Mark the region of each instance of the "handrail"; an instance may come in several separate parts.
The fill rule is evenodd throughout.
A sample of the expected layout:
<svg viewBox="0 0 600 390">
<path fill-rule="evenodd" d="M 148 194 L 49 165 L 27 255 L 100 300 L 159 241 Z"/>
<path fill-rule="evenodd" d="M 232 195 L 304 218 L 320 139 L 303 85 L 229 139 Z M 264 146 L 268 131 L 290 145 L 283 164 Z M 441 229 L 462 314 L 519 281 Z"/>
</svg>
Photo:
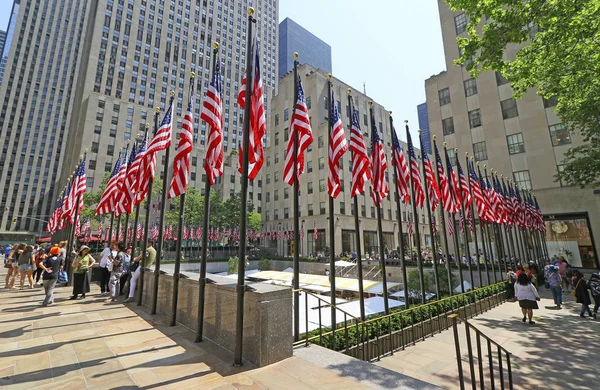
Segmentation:
<svg viewBox="0 0 600 390">
<path fill-rule="evenodd" d="M 511 354 L 513 354 L 507 350 L 502 346 L 486 335 L 480 330 L 472 324 L 458 315 L 456 315 L 457 318 L 466 325 L 488 341 L 489 341 L 493 344 L 498 348 L 502 350 L 506 353 L 510 355 Z"/>
</svg>

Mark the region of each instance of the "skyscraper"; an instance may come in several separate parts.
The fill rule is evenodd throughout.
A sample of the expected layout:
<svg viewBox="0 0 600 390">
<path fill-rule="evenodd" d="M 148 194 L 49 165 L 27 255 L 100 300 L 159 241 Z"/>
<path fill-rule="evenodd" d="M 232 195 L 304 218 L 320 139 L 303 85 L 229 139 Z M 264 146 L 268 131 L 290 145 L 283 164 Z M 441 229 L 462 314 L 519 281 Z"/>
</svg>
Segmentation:
<svg viewBox="0 0 600 390">
<path fill-rule="evenodd" d="M 12 8 L 7 31 L 0 31 L 0 85 L 2 82 L 4 74 L 4 70 L 8 56 L 12 39 L 14 32 L 18 14 L 20 6 L 20 0 L 14 0 Z"/>
<path fill-rule="evenodd" d="M 196 74 L 194 149 L 191 155 L 190 187 L 204 188 L 202 164 L 207 134 L 206 124 L 199 119 L 202 101 L 209 83 L 213 61 L 212 42 L 219 43 L 219 58 L 223 66 L 223 106 L 224 152 L 228 157 L 241 143 L 243 113 L 236 102 L 245 66 L 247 19 L 247 3 L 240 0 L 122 0 L 74 1 L 42 0 L 22 4 L 16 19 L 15 38 L 11 43 L 6 69 L 9 80 L 0 87 L 0 101 L 3 105 L 0 139 L 5 156 L 13 156 L 0 162 L 0 184 L 5 188 L 0 206 L 3 210 L 0 228 L 8 228 L 11 217 L 20 216 L 16 229 L 39 230 L 35 220 L 47 218 L 66 180 L 84 149 L 88 148 L 88 187 L 98 188 L 106 172 L 111 170 L 120 149 L 145 130 L 146 123 L 152 124 L 155 107 L 161 107 L 161 116 L 169 100 L 171 91 L 175 92 L 174 150 L 182 118 L 191 70 Z M 255 27 L 260 47 L 261 71 L 267 104 L 276 84 L 278 3 L 270 0 L 256 0 L 252 2 L 257 20 Z M 214 187 L 224 198 L 240 190 L 236 164 L 226 164 L 225 173 Z M 260 188 L 258 180 L 250 186 L 256 206 Z M 158 161 L 157 176 L 161 174 L 163 163 Z M 26 39 L 31 31 L 33 39 Z"/>
<path fill-rule="evenodd" d="M 423 146 L 425 152 L 432 155 L 431 140 L 431 136 L 430 132 L 428 116 L 427 103 L 425 102 L 417 106 L 419 128 L 422 132 Z"/>
<path fill-rule="evenodd" d="M 2 52 L 3 53 L 5 41 L 6 41 L 6 31 L 2 30 L 0 30 L 0 56 Z"/>
<path fill-rule="evenodd" d="M 550 256 L 554 255 L 565 256 L 574 267 L 598 268 L 598 256 L 600 247 L 593 237 L 593 231 L 600 231 L 600 204 L 593 188 L 583 189 L 555 181 L 554 175 L 562 168 L 563 156 L 569 148 L 581 144 L 582 140 L 576 133 L 571 133 L 555 113 L 556 99 L 543 99 L 533 90 L 528 90 L 519 101 L 513 98 L 513 92 L 507 80 L 500 74 L 489 71 L 483 73 L 476 79 L 471 77 L 464 67 L 454 65 L 454 60 L 460 56 L 456 38 L 467 36 L 467 15 L 459 10 L 453 12 L 443 0 L 438 0 L 447 70 L 425 81 L 428 115 L 431 132 L 441 140 L 447 142 L 452 158 L 460 158 L 464 161 L 464 152 L 468 152 L 481 166 L 485 165 L 517 183 L 520 188 L 534 191 L 546 220 L 548 251 Z M 509 48 L 507 55 L 514 56 L 516 52 L 514 48 Z M 460 154 L 455 156 L 453 148 L 458 148 Z"/>
<path fill-rule="evenodd" d="M 279 68 L 278 79 L 282 78 L 286 73 L 293 69 L 293 61 L 292 54 L 295 52 L 302 53 L 302 63 L 306 63 L 316 68 L 321 69 L 327 73 L 332 73 L 332 62 L 331 47 L 326 43 L 304 28 L 289 18 L 285 18 L 279 25 Z"/>
</svg>

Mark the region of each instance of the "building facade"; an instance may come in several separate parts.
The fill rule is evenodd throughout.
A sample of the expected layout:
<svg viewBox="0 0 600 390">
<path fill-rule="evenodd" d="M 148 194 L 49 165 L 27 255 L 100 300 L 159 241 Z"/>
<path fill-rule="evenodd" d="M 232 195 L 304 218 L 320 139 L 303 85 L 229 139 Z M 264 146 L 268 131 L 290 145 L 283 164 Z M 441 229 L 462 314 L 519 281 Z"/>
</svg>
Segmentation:
<svg viewBox="0 0 600 390">
<path fill-rule="evenodd" d="M 0 56 L 1 56 L 4 50 L 4 47 L 6 39 L 6 31 L 2 30 L 0 30 Z M 1 78 L 0 81 L 1 83 Z"/>
<path fill-rule="evenodd" d="M 527 91 L 521 99 L 515 100 L 510 86 L 502 76 L 491 71 L 483 73 L 476 79 L 472 78 L 464 67 L 454 65 L 453 61 L 460 56 L 456 37 L 466 37 L 467 15 L 461 11 L 452 12 L 443 0 L 438 0 L 447 70 L 425 81 L 429 124 L 431 133 L 446 142 L 450 148 L 458 148 L 463 159 L 466 152 L 482 165 L 486 165 L 518 184 L 520 188 L 534 191 L 546 220 L 547 231 L 546 236 L 549 254 L 565 256 L 575 267 L 597 268 L 599 246 L 594 240 L 594 232 L 600 232 L 600 197 L 591 188 L 581 189 L 556 182 L 554 175 L 560 170 L 564 154 L 568 149 L 581 143 L 576 133 L 571 133 L 554 112 L 555 99 L 542 99 L 534 90 Z M 515 55 L 517 48 L 509 47 L 506 55 L 510 57 Z"/>
<path fill-rule="evenodd" d="M 16 24 L 20 6 L 20 0 L 14 0 L 12 7 L 7 30 L 5 31 L 0 31 L 0 85 L 4 77 L 4 71 L 8 57 L 10 47 Z"/>
<path fill-rule="evenodd" d="M 0 167 L 0 181 L 5 189 L 1 204 L 3 211 L 0 227 L 8 228 L 12 215 L 28 217 L 38 215 L 42 219 L 50 214 L 61 191 L 84 149 L 88 149 L 87 166 L 88 190 L 97 190 L 106 172 L 111 171 L 120 151 L 139 134 L 143 134 L 147 123 L 153 124 L 155 107 L 159 107 L 163 117 L 171 91 L 175 92 L 174 133 L 169 165 L 169 177 L 172 171 L 172 160 L 178 141 L 178 134 L 189 97 L 190 72 L 195 72 L 194 133 L 195 148 L 191 156 L 190 185 L 204 191 L 203 161 L 208 128 L 200 119 L 201 105 L 210 80 L 213 61 L 212 44 L 218 42 L 223 80 L 223 128 L 225 157 L 237 150 L 242 137 L 243 112 L 236 103 L 245 67 L 247 20 L 247 2 L 239 0 L 108 0 L 67 1 L 43 0 L 23 3 L 18 13 L 15 32 L 6 65 L 7 82 L 2 84 L 0 91 L 4 119 L 0 136 L 5 154 L 14 156 Z M 260 47 L 261 72 L 267 109 L 276 86 L 277 56 L 278 2 L 271 0 L 254 0 L 256 22 L 255 27 Z M 240 188 L 236 164 L 225 166 L 225 174 L 214 187 L 224 197 Z M 24 218 L 19 220 L 16 229 L 37 230 L 36 221 Z M 237 184 L 224 186 L 224 181 L 237 174 Z M 258 187 L 251 202 L 259 206 Z M 156 175 L 160 175 L 164 165 L 159 162 Z"/>
<path fill-rule="evenodd" d="M 293 62 L 292 54 L 295 52 L 302 53 L 302 62 L 324 71 L 327 73 L 332 73 L 332 62 L 331 47 L 326 43 L 304 28 L 289 18 L 285 18 L 279 25 L 279 49 L 278 53 L 279 59 L 279 68 L 278 79 L 282 78 L 285 74 L 293 69 Z"/>
<path fill-rule="evenodd" d="M 298 71 L 302 81 L 310 117 L 314 141 L 305 153 L 305 170 L 300 179 L 300 217 L 302 234 L 300 252 L 301 256 L 323 255 L 326 247 L 331 247 L 329 236 L 327 179 L 328 173 L 328 90 L 326 73 L 307 64 L 301 64 Z M 289 137 L 289 129 L 294 98 L 294 79 L 293 71 L 279 80 L 279 93 L 273 98 L 271 108 L 271 142 L 266 151 L 266 163 L 263 173 L 262 212 L 262 223 L 264 231 L 292 230 L 293 226 L 293 188 L 283 181 L 285 153 Z M 335 253 L 355 251 L 355 229 L 353 201 L 351 197 L 351 154 L 349 150 L 342 158 L 340 175 L 343 189 L 334 203 L 335 227 Z M 399 246 L 399 231 L 392 170 L 390 159 L 391 133 L 389 114 L 381 104 L 373 103 L 373 109 L 388 160 L 386 176 L 390 192 L 382 207 L 384 246 L 391 251 Z M 371 130 L 369 124 L 369 103 L 372 99 L 332 76 L 333 88 L 337 104 L 346 129 L 346 138 L 350 135 L 350 121 L 346 90 L 350 88 L 355 108 L 359 111 L 360 123 L 363 133 L 367 133 L 365 143 L 370 151 Z M 361 245 L 363 252 L 368 253 L 378 250 L 376 209 L 373 204 L 369 182 L 364 195 L 357 195 L 359 208 Z M 278 241 L 273 240 L 263 243 L 286 257 L 293 253 L 293 241 Z M 419 212 L 421 243 L 431 243 L 431 237 L 425 229 L 425 216 Z M 402 205 L 402 228 L 407 241 L 407 217 L 413 221 L 412 209 Z M 318 231 L 318 239 L 314 239 L 314 229 Z M 411 240 L 412 246 L 416 246 L 413 236 Z"/>
</svg>

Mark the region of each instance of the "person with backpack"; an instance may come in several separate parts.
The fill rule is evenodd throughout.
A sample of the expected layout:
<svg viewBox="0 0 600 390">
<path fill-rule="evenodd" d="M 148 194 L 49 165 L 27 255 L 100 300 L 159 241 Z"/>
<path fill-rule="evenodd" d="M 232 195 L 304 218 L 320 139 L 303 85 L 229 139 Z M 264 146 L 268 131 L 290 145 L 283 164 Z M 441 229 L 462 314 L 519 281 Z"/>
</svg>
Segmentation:
<svg viewBox="0 0 600 390">
<path fill-rule="evenodd" d="M 546 276 L 545 274 L 547 286 L 551 291 L 553 296 L 554 302 L 558 309 L 561 309 L 562 301 L 562 288 L 561 284 L 562 282 L 562 278 L 559 272 L 559 268 L 553 265 L 547 266 Z"/>
<path fill-rule="evenodd" d="M 58 275 L 64 266 L 64 259 L 60 255 L 61 252 L 59 247 L 55 246 L 50 249 L 50 256 L 45 257 L 44 261 L 40 263 L 40 267 L 43 271 L 42 277 L 45 294 L 45 298 L 41 306 L 47 306 L 54 303 L 53 291 L 58 279 Z"/>
<path fill-rule="evenodd" d="M 600 274 L 592 274 L 589 281 L 589 285 L 594 302 L 595 303 L 593 311 L 593 317 L 595 318 L 600 307 Z"/>
<path fill-rule="evenodd" d="M 573 283 L 575 287 L 571 294 L 576 298 L 576 302 L 582 304 L 580 313 L 580 317 L 584 318 L 587 310 L 589 317 L 593 317 L 592 313 L 589 306 L 591 304 L 591 300 L 588 291 L 588 286 L 583 274 L 579 271 L 574 271 L 574 276 Z"/>
</svg>

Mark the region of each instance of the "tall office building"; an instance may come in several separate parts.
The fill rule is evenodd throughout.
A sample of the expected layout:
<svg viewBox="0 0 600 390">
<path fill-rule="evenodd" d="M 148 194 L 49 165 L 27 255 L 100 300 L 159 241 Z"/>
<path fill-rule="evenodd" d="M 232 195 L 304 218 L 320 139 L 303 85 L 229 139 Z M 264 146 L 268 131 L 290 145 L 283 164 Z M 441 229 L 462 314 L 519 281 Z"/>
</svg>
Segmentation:
<svg viewBox="0 0 600 390">
<path fill-rule="evenodd" d="M 160 107 L 163 117 L 171 92 L 175 92 L 174 132 L 171 159 L 174 155 L 183 113 L 187 107 L 190 71 L 195 72 L 194 131 L 195 148 L 191 156 L 190 186 L 204 190 L 203 160 L 208 129 L 200 119 L 201 104 L 209 84 L 213 62 L 212 43 L 218 42 L 223 79 L 223 124 L 225 157 L 238 149 L 242 136 L 242 112 L 236 102 L 245 66 L 247 21 L 247 2 L 239 0 L 119 0 L 74 1 L 43 0 L 21 4 L 6 67 L 7 81 L 0 88 L 3 121 L 0 139 L 5 156 L 13 156 L 0 164 L 0 181 L 4 189 L 1 205 L 3 211 L 0 227 L 8 229 L 12 216 L 19 216 L 17 229 L 37 230 L 38 226 L 32 218 L 43 219 L 49 215 L 66 181 L 84 150 L 88 149 L 88 188 L 97 189 L 105 173 L 111 170 L 121 149 L 145 130 L 146 123 L 152 124 L 155 107 Z M 267 108 L 272 91 L 276 89 L 278 8 L 274 0 L 254 0 L 252 4 L 258 21 L 254 26 L 260 46 L 261 72 Z M 225 198 L 241 189 L 237 164 L 230 163 L 214 188 Z M 259 205 L 260 181 L 255 180 L 252 200 L 255 205 Z M 157 176 L 164 169 L 158 161 Z"/>
<path fill-rule="evenodd" d="M 330 247 L 329 239 L 327 178 L 328 174 L 328 101 L 327 72 L 302 63 L 297 71 L 301 76 L 311 123 L 314 141 L 305 153 L 305 170 L 300 179 L 300 196 L 299 200 L 301 227 L 305 234 L 301 241 L 300 253 L 304 256 L 323 254 L 325 246 Z M 266 163 L 263 173 L 262 212 L 262 226 L 266 231 L 291 230 L 293 223 L 293 188 L 283 181 L 285 153 L 289 137 L 289 129 L 294 99 L 294 79 L 292 72 L 279 80 L 279 93 L 272 99 L 271 116 L 271 142 L 265 151 Z M 335 253 L 355 251 L 355 237 L 353 200 L 351 196 L 351 154 L 349 150 L 342 158 L 340 175 L 342 191 L 334 202 L 335 214 Z M 355 107 L 359 112 L 360 122 L 363 133 L 367 133 L 365 143 L 369 151 L 371 135 L 368 104 L 372 99 L 332 76 L 334 94 L 346 131 L 346 139 L 350 136 L 347 96 L 346 90 L 350 87 Z M 369 182 L 364 195 L 358 195 L 361 235 L 363 239 L 362 250 L 366 252 L 377 251 L 378 245 L 376 210 L 373 204 Z M 399 246 L 399 235 L 396 203 L 394 199 L 392 162 L 388 161 L 386 178 L 391 194 L 384 200 L 382 209 L 384 240 L 386 247 L 391 250 Z M 380 135 L 385 146 L 386 156 L 390 157 L 391 133 L 388 113 L 382 105 L 374 103 L 373 108 Z M 276 250 L 282 255 L 291 255 L 293 241 L 286 242 L 271 240 L 264 244 Z M 425 215 L 419 215 L 421 242 L 431 244 L 431 235 L 424 229 Z M 403 231 L 407 240 L 407 217 L 412 218 L 412 210 L 402 206 Z M 397 130 L 401 135 L 404 127 L 399 123 Z M 319 233 L 316 241 L 313 235 L 315 227 Z"/>
<path fill-rule="evenodd" d="M 293 69 L 294 60 L 291 55 L 295 52 L 301 53 L 301 62 L 323 70 L 328 73 L 332 73 L 332 62 L 331 47 L 326 43 L 304 28 L 289 18 L 285 18 L 279 25 L 279 69 L 278 78 L 282 78 L 288 72 Z"/>
<path fill-rule="evenodd" d="M 461 11 L 452 12 L 443 0 L 438 0 L 447 70 L 425 81 L 430 132 L 447 143 L 450 148 L 458 147 L 460 158 L 464 160 L 464 152 L 469 152 L 482 166 L 487 165 L 518 184 L 520 188 L 534 191 L 540 204 L 546 223 L 549 254 L 565 256 L 574 267 L 597 268 L 599 247 L 594 241 L 593 231 L 600 232 L 600 199 L 592 188 L 582 189 L 556 182 L 554 176 L 561 168 L 564 154 L 570 148 L 583 142 L 577 134 L 571 133 L 554 112 L 555 99 L 544 100 L 531 89 L 519 100 L 514 100 L 512 88 L 501 75 L 490 71 L 483 73 L 476 79 L 472 78 L 464 67 L 454 66 L 453 61 L 460 56 L 456 37 L 466 37 L 467 15 Z M 514 57 L 518 47 L 509 47 L 506 54 L 510 57 Z"/>
<path fill-rule="evenodd" d="M 5 68 L 12 39 L 14 33 L 15 27 L 20 6 L 20 0 L 14 0 L 10 15 L 9 20 L 7 31 L 0 31 L 0 85 L 2 82 Z"/>
<path fill-rule="evenodd" d="M 432 154 L 431 137 L 428 118 L 427 102 L 417 105 L 418 120 L 419 128 L 422 131 L 423 147 L 426 153 Z"/>
</svg>

